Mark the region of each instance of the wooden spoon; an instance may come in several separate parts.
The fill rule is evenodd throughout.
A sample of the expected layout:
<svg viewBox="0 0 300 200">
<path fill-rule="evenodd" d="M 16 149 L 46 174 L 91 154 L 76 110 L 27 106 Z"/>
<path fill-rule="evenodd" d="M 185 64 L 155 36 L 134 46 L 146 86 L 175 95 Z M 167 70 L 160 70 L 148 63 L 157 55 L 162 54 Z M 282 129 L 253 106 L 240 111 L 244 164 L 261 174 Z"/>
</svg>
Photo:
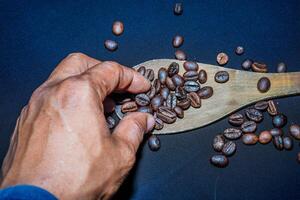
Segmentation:
<svg viewBox="0 0 300 200">
<path fill-rule="evenodd" d="M 212 123 L 247 105 L 260 100 L 283 96 L 300 94 L 300 72 L 286 73 L 257 73 L 231 69 L 207 64 L 198 63 L 199 67 L 207 72 L 208 79 L 206 83 L 201 85 L 201 87 L 206 85 L 213 87 L 214 92 L 213 96 L 207 99 L 203 99 L 201 108 L 196 109 L 191 107 L 184 112 L 184 119 L 177 119 L 175 123 L 171 124 L 165 124 L 163 130 L 154 130 L 153 134 L 172 134 L 199 128 Z M 179 74 L 183 74 L 185 70 L 183 66 L 184 61 L 180 61 L 172 59 L 158 59 L 145 62 L 133 67 L 136 69 L 143 65 L 148 69 L 153 69 L 157 77 L 158 70 L 162 67 L 166 68 L 173 62 L 177 62 L 180 66 Z M 262 77 L 268 77 L 271 82 L 271 87 L 266 93 L 262 93 L 257 90 L 257 82 Z M 219 71 L 226 71 L 229 73 L 230 77 L 228 82 L 222 84 L 215 82 L 214 77 L 215 73 Z"/>
</svg>

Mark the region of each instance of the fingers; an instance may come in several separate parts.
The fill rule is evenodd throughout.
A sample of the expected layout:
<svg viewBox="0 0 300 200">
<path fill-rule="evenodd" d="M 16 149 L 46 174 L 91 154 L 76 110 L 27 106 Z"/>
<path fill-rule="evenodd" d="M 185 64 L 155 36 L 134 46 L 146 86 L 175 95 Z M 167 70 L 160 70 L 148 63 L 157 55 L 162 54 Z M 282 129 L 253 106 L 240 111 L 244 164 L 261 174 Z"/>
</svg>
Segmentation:
<svg viewBox="0 0 300 200">
<path fill-rule="evenodd" d="M 132 149 L 135 153 L 136 152 L 142 140 L 145 133 L 148 132 L 153 129 L 155 122 L 154 118 L 152 115 L 145 113 L 133 112 L 135 113 L 130 113 L 125 116 L 119 123 L 117 127 L 115 129 L 112 136 L 113 137 L 117 138 L 118 140 L 122 140 L 126 142 Z"/>
</svg>

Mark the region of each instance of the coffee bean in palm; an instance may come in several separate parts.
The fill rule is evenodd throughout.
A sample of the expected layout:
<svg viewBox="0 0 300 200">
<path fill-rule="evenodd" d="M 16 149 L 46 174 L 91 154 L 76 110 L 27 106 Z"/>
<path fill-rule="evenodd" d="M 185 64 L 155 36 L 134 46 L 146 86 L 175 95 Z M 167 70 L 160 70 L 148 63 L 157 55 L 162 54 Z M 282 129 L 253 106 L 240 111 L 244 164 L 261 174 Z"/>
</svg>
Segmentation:
<svg viewBox="0 0 300 200">
<path fill-rule="evenodd" d="M 253 61 L 249 59 L 245 59 L 242 63 L 241 65 L 244 70 L 248 70 L 252 68 L 251 67 L 253 63 Z"/>
<path fill-rule="evenodd" d="M 283 150 L 283 138 L 280 136 L 277 136 L 273 137 L 273 143 L 276 149 L 281 150 Z"/>
<path fill-rule="evenodd" d="M 175 92 L 175 94 L 178 100 L 186 99 L 187 97 L 186 91 L 185 91 L 183 87 L 176 87 Z"/>
<path fill-rule="evenodd" d="M 171 77 L 176 74 L 178 74 L 179 70 L 179 64 L 175 62 L 172 62 L 169 66 L 167 71 L 169 76 L 170 77 Z"/>
<path fill-rule="evenodd" d="M 173 47 L 176 48 L 180 47 L 183 43 L 184 41 L 184 37 L 179 35 L 177 35 L 173 38 L 172 43 Z"/>
<path fill-rule="evenodd" d="M 229 79 L 229 73 L 226 71 L 220 71 L 216 73 L 214 78 L 217 83 L 224 83 L 228 81 Z"/>
<path fill-rule="evenodd" d="M 183 118 L 184 116 L 184 112 L 182 108 L 178 106 L 175 106 L 174 109 L 173 109 L 176 114 L 178 118 Z"/>
<path fill-rule="evenodd" d="M 206 71 L 202 69 L 202 70 L 199 71 L 198 80 L 200 84 L 202 84 L 206 83 L 207 79 L 207 75 Z"/>
<path fill-rule="evenodd" d="M 184 52 L 181 50 L 176 50 L 175 53 L 175 58 L 178 60 L 186 60 L 186 56 L 185 52 Z"/>
<path fill-rule="evenodd" d="M 112 51 L 113 51 L 117 50 L 118 46 L 118 43 L 116 41 L 110 40 L 105 40 L 104 45 L 107 50 Z"/>
<path fill-rule="evenodd" d="M 163 102 L 163 98 L 159 95 L 155 96 L 155 97 L 151 99 L 151 106 L 154 111 L 157 111 L 160 106 L 162 106 Z"/>
<path fill-rule="evenodd" d="M 215 155 L 210 158 L 210 162 L 215 166 L 221 168 L 223 168 L 227 166 L 229 162 L 228 158 L 226 156 L 222 155 Z"/>
<path fill-rule="evenodd" d="M 170 92 L 170 90 L 166 87 L 162 88 L 161 87 L 160 93 L 161 97 L 165 100 L 166 100 Z"/>
<path fill-rule="evenodd" d="M 177 106 L 181 107 L 183 110 L 186 110 L 190 107 L 191 103 L 190 99 L 188 98 L 184 99 L 183 99 L 177 102 Z"/>
<path fill-rule="evenodd" d="M 149 137 L 148 141 L 148 145 L 151 151 L 158 151 L 161 145 L 160 142 L 159 138 L 155 135 L 153 135 Z"/>
<path fill-rule="evenodd" d="M 137 69 L 137 73 L 138 72 L 142 75 L 144 76 L 146 71 L 146 70 L 145 66 L 141 66 Z"/>
<path fill-rule="evenodd" d="M 218 152 L 222 151 L 223 148 L 225 143 L 225 137 L 224 139 L 223 135 L 216 135 L 213 140 L 213 144 L 212 145 L 214 150 Z"/>
<path fill-rule="evenodd" d="M 166 103 L 167 103 L 167 107 L 171 108 L 169 109 L 174 109 L 177 104 L 177 99 L 175 95 L 175 93 L 170 93 L 167 98 Z"/>
<path fill-rule="evenodd" d="M 273 128 L 270 130 L 270 134 L 274 137 L 278 136 L 282 136 L 283 134 L 283 133 L 282 129 L 277 128 Z"/>
<path fill-rule="evenodd" d="M 107 125 L 109 129 L 111 129 L 115 127 L 116 123 L 115 119 L 113 117 L 109 116 L 106 118 Z"/>
<path fill-rule="evenodd" d="M 273 115 L 272 122 L 274 127 L 281 128 L 287 123 L 287 117 L 283 114 L 278 114 L 274 116 Z"/>
<path fill-rule="evenodd" d="M 257 124 L 253 121 L 245 121 L 241 126 L 241 130 L 245 133 L 251 133 L 255 132 L 256 128 L 257 128 Z"/>
<path fill-rule="evenodd" d="M 243 124 L 245 120 L 244 116 L 242 114 L 238 113 L 233 113 L 235 114 L 230 115 L 228 120 L 231 125 L 235 126 L 239 126 Z"/>
<path fill-rule="evenodd" d="M 270 89 L 271 85 L 271 84 L 270 80 L 266 77 L 263 77 L 259 79 L 257 83 L 257 88 L 261 93 L 265 93 L 266 92 Z"/>
<path fill-rule="evenodd" d="M 265 73 L 268 72 L 268 69 L 266 64 L 257 62 L 253 62 L 251 66 L 252 70 L 255 72 Z"/>
<path fill-rule="evenodd" d="M 145 106 L 149 105 L 150 101 L 150 99 L 146 94 L 142 93 L 137 95 L 136 94 L 135 100 L 136 104 L 140 106 Z"/>
<path fill-rule="evenodd" d="M 227 54 L 222 52 L 218 54 L 216 60 L 219 65 L 224 65 L 228 63 L 229 58 Z"/>
<path fill-rule="evenodd" d="M 121 110 L 123 113 L 124 113 L 137 111 L 138 107 L 135 101 L 129 101 L 131 102 L 127 102 L 123 104 L 122 103 Z"/>
<path fill-rule="evenodd" d="M 229 128 L 225 129 L 223 133 L 226 138 L 230 140 L 235 140 L 241 137 L 242 133 L 242 131 L 238 128 Z"/>
<path fill-rule="evenodd" d="M 147 69 L 144 76 L 150 81 L 153 81 L 154 79 L 154 71 L 151 69 Z"/>
<path fill-rule="evenodd" d="M 269 114 L 273 116 L 278 114 L 278 110 L 276 105 L 275 104 L 273 100 L 269 100 L 268 102 L 268 106 L 267 110 Z"/>
<path fill-rule="evenodd" d="M 159 107 L 157 114 L 157 117 L 161 119 L 164 122 L 170 124 L 175 122 L 177 117 L 176 113 L 172 111 L 169 107 L 168 107 L 163 106 Z"/>
<path fill-rule="evenodd" d="M 233 155 L 236 151 L 237 148 L 235 143 L 233 141 L 229 141 L 225 143 L 223 147 L 222 152 L 224 155 L 229 156 Z"/>
<path fill-rule="evenodd" d="M 249 108 L 245 110 L 245 113 L 248 118 L 249 119 L 256 122 L 259 122 L 263 120 L 263 115 L 260 111 L 253 108 Z"/>
<path fill-rule="evenodd" d="M 213 88 L 209 86 L 207 86 L 200 88 L 200 89 L 197 93 L 200 98 L 202 99 L 206 99 L 210 98 L 213 94 Z"/>
<path fill-rule="evenodd" d="M 166 80 L 166 84 L 165 82 L 166 85 L 169 89 L 170 90 L 174 91 L 176 88 L 176 87 L 173 81 L 170 77 L 167 77 Z"/>
<path fill-rule="evenodd" d="M 156 90 L 154 86 L 153 85 L 149 88 L 151 89 L 145 94 L 151 99 L 155 96 L 156 92 Z"/>
<path fill-rule="evenodd" d="M 175 15 L 181 15 L 183 12 L 183 3 L 175 3 L 174 7 L 174 11 L 173 9 Z"/>
<path fill-rule="evenodd" d="M 294 137 L 295 139 L 300 140 L 300 126 L 296 124 L 294 124 L 289 127 L 289 131 L 290 135 Z"/>
<path fill-rule="evenodd" d="M 196 71 L 188 71 L 184 73 L 183 76 L 184 80 L 187 81 L 192 81 L 190 80 L 196 81 L 198 78 L 198 72 Z"/>
<path fill-rule="evenodd" d="M 237 46 L 235 50 L 235 53 L 238 55 L 242 55 L 244 52 L 244 48 L 241 46 Z"/>
<path fill-rule="evenodd" d="M 187 94 L 187 98 L 189 98 L 191 103 L 191 106 L 195 108 L 200 108 L 201 106 L 201 100 L 197 93 L 193 92 L 191 92 Z"/>
<path fill-rule="evenodd" d="M 272 135 L 271 135 L 270 131 L 266 130 L 264 131 L 262 131 L 259 135 L 259 141 L 261 144 L 265 144 L 269 143 L 272 139 Z"/>
<path fill-rule="evenodd" d="M 279 73 L 283 73 L 287 71 L 287 67 L 286 67 L 285 63 L 282 62 L 278 64 L 277 67 L 277 72 Z"/>
<path fill-rule="evenodd" d="M 157 117 L 155 117 L 155 124 L 154 128 L 157 130 L 161 130 L 164 126 L 164 124 L 162 120 Z"/>
<path fill-rule="evenodd" d="M 188 61 L 184 62 L 183 66 L 186 71 L 198 71 L 199 67 L 197 63 L 192 61 Z"/>
<path fill-rule="evenodd" d="M 184 84 L 184 80 L 182 76 L 178 74 L 176 74 L 172 76 L 172 80 L 174 84 L 176 87 L 179 86 L 183 86 Z"/>
<path fill-rule="evenodd" d="M 147 113 L 152 114 L 153 112 L 152 108 L 149 106 L 142 106 L 138 108 L 137 112 Z"/>
<path fill-rule="evenodd" d="M 158 72 L 158 78 L 161 84 L 165 84 L 167 76 L 168 76 L 168 73 L 166 69 L 164 68 L 160 68 Z"/>
<path fill-rule="evenodd" d="M 156 94 L 160 92 L 161 86 L 161 84 L 159 80 L 157 79 L 155 79 L 153 83 L 153 87 L 155 88 L 155 92 Z"/>
<path fill-rule="evenodd" d="M 257 135 L 256 135 L 253 133 L 247 133 L 243 135 L 242 138 L 242 142 L 247 145 L 253 145 L 257 143 L 258 139 Z"/>
<path fill-rule="evenodd" d="M 112 30 L 113 34 L 117 35 L 118 36 L 122 34 L 124 30 L 124 26 L 122 22 L 120 21 L 116 21 L 113 23 Z"/>
<path fill-rule="evenodd" d="M 283 145 L 284 149 L 289 150 L 291 150 L 293 147 L 293 140 L 288 136 L 284 136 L 283 139 Z"/>
<path fill-rule="evenodd" d="M 268 102 L 266 101 L 260 101 L 258 102 L 254 105 L 255 110 L 256 109 L 262 111 L 266 110 L 268 107 Z"/>
<path fill-rule="evenodd" d="M 200 88 L 200 86 L 198 82 L 194 81 L 187 81 L 184 83 L 184 87 L 185 91 L 190 92 L 197 92 Z"/>
</svg>

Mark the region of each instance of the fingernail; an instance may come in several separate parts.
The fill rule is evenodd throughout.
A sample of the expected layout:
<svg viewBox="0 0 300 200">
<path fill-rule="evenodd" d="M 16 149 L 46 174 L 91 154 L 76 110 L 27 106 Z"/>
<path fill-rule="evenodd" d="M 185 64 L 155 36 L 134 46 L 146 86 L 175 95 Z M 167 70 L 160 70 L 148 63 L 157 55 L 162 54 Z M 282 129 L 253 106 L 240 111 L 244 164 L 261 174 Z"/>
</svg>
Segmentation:
<svg viewBox="0 0 300 200">
<path fill-rule="evenodd" d="M 150 114 L 149 114 L 147 118 L 147 132 L 151 131 L 153 128 L 155 124 L 155 120 L 153 116 Z"/>
</svg>

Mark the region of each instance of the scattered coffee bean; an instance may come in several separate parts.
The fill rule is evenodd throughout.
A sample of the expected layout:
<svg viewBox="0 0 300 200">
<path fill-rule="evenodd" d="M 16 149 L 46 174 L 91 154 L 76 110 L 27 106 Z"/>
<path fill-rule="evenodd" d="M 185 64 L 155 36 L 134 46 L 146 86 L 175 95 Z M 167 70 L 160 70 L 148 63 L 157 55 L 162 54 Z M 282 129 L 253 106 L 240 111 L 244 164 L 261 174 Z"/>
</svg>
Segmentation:
<svg viewBox="0 0 300 200">
<path fill-rule="evenodd" d="M 275 136 L 273 139 L 273 143 L 276 149 L 281 150 L 283 150 L 283 140 L 281 136 Z"/>
<path fill-rule="evenodd" d="M 243 124 L 245 120 L 244 116 L 242 114 L 238 113 L 235 113 L 229 116 L 229 120 L 228 120 L 231 125 L 235 126 L 239 126 Z"/>
<path fill-rule="evenodd" d="M 142 75 L 144 76 L 146 71 L 146 70 L 145 66 L 141 66 L 137 69 L 137 73 L 138 72 Z"/>
<path fill-rule="evenodd" d="M 176 87 L 179 86 L 183 86 L 184 84 L 184 80 L 182 76 L 178 74 L 176 74 L 172 76 L 172 80 L 174 84 Z"/>
<path fill-rule="evenodd" d="M 196 81 L 198 79 L 198 75 L 199 75 L 197 71 L 186 71 L 183 75 L 184 80 L 187 81 L 191 81 L 189 80 Z"/>
<path fill-rule="evenodd" d="M 202 70 L 199 71 L 198 80 L 200 84 L 202 84 L 206 83 L 207 79 L 207 75 L 206 71 L 202 69 Z"/>
<path fill-rule="evenodd" d="M 197 63 L 192 61 L 188 61 L 184 62 L 183 66 L 186 71 L 198 71 L 199 67 Z"/>
<path fill-rule="evenodd" d="M 164 122 L 170 124 L 175 122 L 177 117 L 176 113 L 172 111 L 169 107 L 168 107 L 163 106 L 159 107 L 157 114 L 157 117 L 161 119 Z"/>
<path fill-rule="evenodd" d="M 283 145 L 284 149 L 289 150 L 291 150 L 293 147 L 293 141 L 290 137 L 286 136 L 284 137 L 283 138 Z"/>
<path fill-rule="evenodd" d="M 178 60 L 186 60 L 186 54 L 181 50 L 176 50 L 175 53 L 175 58 Z"/>
<path fill-rule="evenodd" d="M 295 139 L 300 140 L 300 126 L 295 124 L 294 124 L 289 127 L 289 131 L 290 135 L 294 137 Z"/>
<path fill-rule="evenodd" d="M 161 89 L 160 92 L 161 97 L 165 100 L 166 100 L 170 92 L 170 90 L 166 87 L 165 87 Z"/>
<path fill-rule="evenodd" d="M 231 140 L 235 140 L 241 137 L 242 133 L 242 131 L 238 128 L 228 128 L 224 130 L 224 135 L 227 139 Z"/>
<path fill-rule="evenodd" d="M 244 48 L 241 46 L 237 46 L 239 47 L 236 47 L 235 53 L 238 55 L 242 55 L 244 52 Z"/>
<path fill-rule="evenodd" d="M 150 99 L 146 94 L 142 93 L 137 95 L 136 94 L 135 100 L 136 104 L 140 106 L 145 106 L 149 105 L 150 101 Z"/>
<path fill-rule="evenodd" d="M 176 88 L 175 84 L 174 83 L 170 77 L 167 77 L 166 80 L 166 85 L 169 89 L 170 90 L 174 91 Z"/>
<path fill-rule="evenodd" d="M 182 108 L 178 106 L 174 106 L 176 107 L 173 109 L 176 114 L 178 118 L 183 118 L 184 117 L 184 113 Z"/>
<path fill-rule="evenodd" d="M 242 142 L 247 145 L 252 145 L 256 144 L 258 140 L 258 136 L 252 133 L 247 133 L 243 135 L 242 138 Z"/>
<path fill-rule="evenodd" d="M 278 64 L 277 68 L 277 72 L 279 73 L 283 73 L 287 71 L 287 67 L 286 67 L 285 63 L 282 62 Z"/>
<path fill-rule="evenodd" d="M 138 108 L 137 112 L 147 113 L 152 114 L 153 112 L 152 108 L 148 106 L 142 106 Z"/>
<path fill-rule="evenodd" d="M 153 87 L 155 88 L 155 92 L 156 94 L 160 92 L 161 86 L 161 84 L 159 80 L 157 79 L 155 79 L 153 83 Z"/>
<path fill-rule="evenodd" d="M 266 77 L 263 77 L 259 79 L 257 85 L 257 89 L 262 93 L 263 93 L 267 92 L 270 88 L 271 84 L 270 80 Z"/>
<path fill-rule="evenodd" d="M 153 85 L 149 88 L 151 89 L 145 94 L 151 99 L 155 96 L 156 92 L 156 90 L 154 86 Z"/>
<path fill-rule="evenodd" d="M 229 73 L 226 71 L 220 71 L 216 73 L 214 78 L 217 83 L 224 83 L 228 81 L 229 79 Z"/>
<path fill-rule="evenodd" d="M 118 47 L 118 43 L 112 40 L 105 40 L 104 45 L 107 50 L 112 51 L 118 50 L 117 49 Z"/>
<path fill-rule="evenodd" d="M 210 98 L 213 94 L 213 88 L 209 86 L 204 86 L 206 87 L 203 87 L 197 92 L 198 96 L 202 99 L 206 99 Z"/>
<path fill-rule="evenodd" d="M 235 143 L 233 141 L 229 141 L 225 143 L 223 149 L 222 148 L 222 153 L 226 156 L 231 156 L 235 153 L 237 148 Z"/>
<path fill-rule="evenodd" d="M 245 110 L 245 113 L 248 118 L 249 119 L 256 122 L 259 122 L 263 120 L 263 115 L 260 111 L 253 108 L 249 108 Z"/>
<path fill-rule="evenodd" d="M 157 111 L 160 106 L 162 106 L 163 102 L 163 98 L 160 96 L 159 95 L 155 96 L 155 97 L 151 99 L 151 106 L 154 111 Z"/>
<path fill-rule="evenodd" d="M 192 107 L 196 108 L 200 108 L 201 106 L 201 100 L 199 96 L 198 97 L 197 93 L 193 92 L 191 92 L 187 94 L 187 96 L 190 100 L 191 104 Z"/>
<path fill-rule="evenodd" d="M 187 98 L 187 96 L 186 92 L 183 87 L 176 87 L 175 92 L 175 94 L 178 100 L 182 100 Z"/>
<path fill-rule="evenodd" d="M 174 14 L 177 15 L 181 15 L 183 12 L 183 3 L 175 3 L 174 8 Z"/>
<path fill-rule="evenodd" d="M 187 81 L 184 83 L 184 87 L 185 91 L 190 92 L 197 92 L 200 88 L 200 84 L 199 86 L 198 82 L 194 81 Z"/>
<path fill-rule="evenodd" d="M 176 74 L 178 74 L 179 70 L 179 64 L 175 62 L 172 62 L 169 66 L 167 71 L 169 76 L 170 77 L 171 77 Z"/>
<path fill-rule="evenodd" d="M 274 102 L 273 100 L 269 100 L 268 103 L 268 109 L 267 110 L 269 114 L 273 116 L 278 114 L 277 107 Z"/>
<path fill-rule="evenodd" d="M 115 127 L 116 123 L 115 119 L 113 117 L 109 116 L 106 118 L 107 125 L 109 129 L 113 129 Z"/>
<path fill-rule="evenodd" d="M 149 81 L 153 81 L 154 79 L 154 71 L 151 69 L 147 69 L 144 76 L 145 76 L 145 79 L 146 77 Z"/>
<path fill-rule="evenodd" d="M 228 63 L 229 58 L 227 54 L 222 52 L 218 54 L 216 60 L 219 65 L 224 65 Z"/>
<path fill-rule="evenodd" d="M 181 107 L 183 110 L 186 110 L 190 107 L 191 103 L 190 99 L 188 98 L 181 100 L 178 102 L 177 101 L 177 106 Z"/>
<path fill-rule="evenodd" d="M 124 30 L 124 26 L 122 22 L 120 21 L 116 21 L 113 23 L 112 30 L 113 34 L 117 35 L 118 36 L 122 34 Z"/>
<path fill-rule="evenodd" d="M 274 116 L 273 117 L 272 122 L 274 127 L 281 128 L 287 123 L 287 117 L 283 114 L 278 114 Z"/>
<path fill-rule="evenodd" d="M 225 143 L 225 138 L 221 135 L 216 135 L 213 140 L 213 144 L 212 145 L 214 150 L 218 152 L 222 151 L 223 148 Z"/>
<path fill-rule="evenodd" d="M 245 133 L 254 133 L 257 127 L 257 124 L 253 121 L 245 121 L 241 126 L 242 131 Z"/>
<path fill-rule="evenodd" d="M 154 128 L 157 130 L 161 130 L 164 126 L 164 124 L 162 120 L 157 117 L 155 117 L 155 124 Z"/>
<path fill-rule="evenodd" d="M 184 37 L 180 36 L 181 35 L 177 35 L 173 38 L 172 43 L 172 44 L 174 48 L 178 48 L 182 45 L 184 41 Z"/>
<path fill-rule="evenodd" d="M 136 103 L 137 102 L 131 101 L 129 102 L 125 102 L 127 103 L 122 104 L 121 109 L 122 112 L 124 113 L 137 111 L 138 107 Z"/>
<path fill-rule="evenodd" d="M 176 107 L 177 103 L 177 99 L 174 93 L 170 93 L 167 98 L 166 103 L 167 103 L 167 107 L 171 108 L 169 109 L 174 109 Z"/>
<path fill-rule="evenodd" d="M 211 157 L 210 160 L 210 161 L 214 166 L 222 168 L 226 167 L 228 165 L 229 161 L 227 157 L 223 155 L 215 155 Z"/>
<path fill-rule="evenodd" d="M 261 144 L 265 144 L 269 143 L 272 139 L 272 135 L 271 135 L 270 131 L 269 131 L 265 130 L 267 131 L 262 131 L 259 135 L 259 141 Z"/>
<path fill-rule="evenodd" d="M 270 134 L 274 137 L 278 136 L 282 136 L 283 134 L 283 133 L 282 129 L 277 128 L 273 128 L 270 130 Z"/>
<path fill-rule="evenodd" d="M 257 102 L 254 106 L 254 108 L 261 111 L 265 111 L 268 107 L 268 102 L 266 101 L 261 101 Z"/>
<path fill-rule="evenodd" d="M 251 66 L 253 71 L 256 72 L 264 73 L 268 72 L 268 70 L 267 65 L 263 63 L 253 62 Z"/>
<path fill-rule="evenodd" d="M 243 66 L 241 67 L 245 70 L 247 70 L 251 69 L 251 67 L 253 63 L 253 61 L 249 59 L 247 59 L 243 61 L 241 66 Z"/>
<path fill-rule="evenodd" d="M 160 68 L 158 72 L 158 78 L 161 84 L 165 84 L 167 76 L 168 76 L 167 70 L 164 68 Z"/>
<path fill-rule="evenodd" d="M 160 146 L 160 141 L 158 137 L 155 135 L 153 135 L 149 137 L 148 141 L 148 145 L 151 151 L 158 151 L 161 145 Z"/>
</svg>

